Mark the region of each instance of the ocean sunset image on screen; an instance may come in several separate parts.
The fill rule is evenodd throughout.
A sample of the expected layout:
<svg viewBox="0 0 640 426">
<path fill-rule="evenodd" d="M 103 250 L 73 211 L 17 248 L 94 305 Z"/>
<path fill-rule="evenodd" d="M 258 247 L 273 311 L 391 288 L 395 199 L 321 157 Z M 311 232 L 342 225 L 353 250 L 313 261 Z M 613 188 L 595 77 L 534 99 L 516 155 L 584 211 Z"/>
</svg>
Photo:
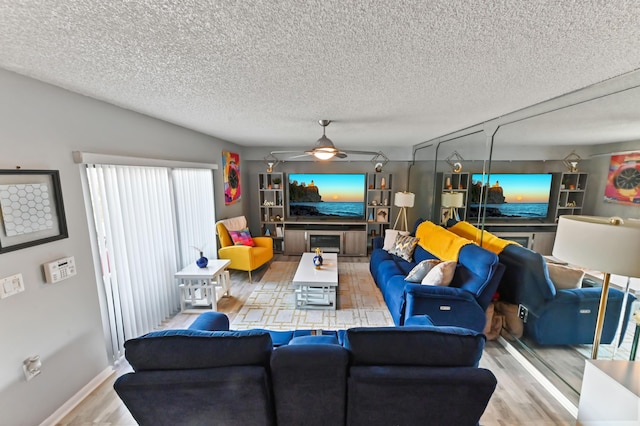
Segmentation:
<svg viewBox="0 0 640 426">
<path fill-rule="evenodd" d="M 487 217 L 544 219 L 548 216 L 549 202 L 551 192 L 552 174 L 521 174 L 515 173 L 513 174 L 491 174 L 485 184 Z M 482 192 L 483 180 L 483 174 L 473 174 L 470 197 L 470 217 L 477 217 L 478 208 L 480 204 L 480 197 Z"/>
<path fill-rule="evenodd" d="M 365 174 L 350 174 L 294 173 L 288 175 L 288 189 L 289 211 L 290 217 L 330 217 L 356 219 L 363 219 L 365 214 L 365 184 L 366 178 Z"/>
</svg>

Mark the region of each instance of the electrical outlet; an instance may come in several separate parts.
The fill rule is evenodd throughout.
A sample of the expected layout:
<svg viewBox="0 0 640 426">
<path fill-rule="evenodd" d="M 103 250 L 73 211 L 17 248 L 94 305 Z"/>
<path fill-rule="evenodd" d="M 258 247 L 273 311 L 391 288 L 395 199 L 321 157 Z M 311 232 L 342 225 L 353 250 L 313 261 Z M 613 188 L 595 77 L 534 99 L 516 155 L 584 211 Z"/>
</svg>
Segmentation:
<svg viewBox="0 0 640 426">
<path fill-rule="evenodd" d="M 527 323 L 528 311 L 528 310 L 524 305 L 520 304 L 518 310 L 518 314 L 519 318 L 523 320 L 523 322 Z"/>
<path fill-rule="evenodd" d="M 5 278 L 0 279 L 0 300 L 5 298 L 16 294 L 25 290 L 22 274 L 19 273 Z"/>
</svg>

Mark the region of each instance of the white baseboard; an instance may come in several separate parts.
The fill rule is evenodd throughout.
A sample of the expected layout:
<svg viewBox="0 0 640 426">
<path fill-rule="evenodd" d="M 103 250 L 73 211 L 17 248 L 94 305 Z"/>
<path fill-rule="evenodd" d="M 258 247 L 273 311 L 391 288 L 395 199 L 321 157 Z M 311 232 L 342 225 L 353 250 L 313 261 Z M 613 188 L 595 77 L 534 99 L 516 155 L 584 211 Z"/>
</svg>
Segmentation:
<svg viewBox="0 0 640 426">
<path fill-rule="evenodd" d="M 514 358 L 517 362 L 521 364 L 525 370 L 531 374 L 558 402 L 561 405 L 575 418 L 577 419 L 578 411 L 578 407 L 574 405 L 571 401 L 558 390 L 555 385 L 542 374 L 539 370 L 505 339 L 502 336 L 498 336 L 498 341 Z"/>
<path fill-rule="evenodd" d="M 59 408 L 40 424 L 40 426 L 53 426 L 57 424 L 79 404 L 94 390 L 99 386 L 115 372 L 114 366 L 109 366 L 101 372 L 82 388 Z"/>
</svg>

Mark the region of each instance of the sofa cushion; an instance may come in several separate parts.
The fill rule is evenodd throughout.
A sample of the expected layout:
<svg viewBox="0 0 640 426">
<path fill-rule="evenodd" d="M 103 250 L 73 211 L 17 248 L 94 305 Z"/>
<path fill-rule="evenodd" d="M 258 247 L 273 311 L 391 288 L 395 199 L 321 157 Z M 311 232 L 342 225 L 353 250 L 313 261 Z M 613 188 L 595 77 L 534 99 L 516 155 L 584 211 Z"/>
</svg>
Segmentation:
<svg viewBox="0 0 640 426">
<path fill-rule="evenodd" d="M 347 329 L 344 346 L 351 352 L 353 365 L 368 365 L 459 366 L 477 366 L 484 347 L 485 339 L 482 334 L 468 329 L 457 327 L 411 326 L 402 327 L 360 327 Z"/>
<path fill-rule="evenodd" d="M 585 274 L 584 270 L 573 268 L 568 266 L 551 263 L 547 263 L 549 277 L 557 290 L 580 288 Z"/>
<path fill-rule="evenodd" d="M 269 332 L 251 330 L 239 331 L 167 330 L 149 333 L 140 337 L 125 341 L 125 356 L 135 371 L 154 370 L 191 369 L 245 365 L 268 365 L 273 346 Z"/>
<path fill-rule="evenodd" d="M 403 231 L 387 229 L 385 231 L 385 235 L 384 240 L 383 249 L 388 252 L 395 246 L 396 239 L 398 235 L 409 235 L 408 231 Z"/>
<path fill-rule="evenodd" d="M 426 275 L 421 282 L 421 283 L 425 285 L 448 286 L 452 282 L 456 268 L 458 262 L 452 261 L 444 261 L 446 262 L 441 262 L 434 266 Z"/>
<path fill-rule="evenodd" d="M 412 261 L 414 249 L 418 242 L 417 238 L 406 235 L 397 235 L 394 245 L 390 251 L 388 252 L 399 257 L 407 261 Z"/>
<path fill-rule="evenodd" d="M 409 273 L 404 280 L 411 282 L 421 282 L 426 275 L 437 265 L 441 262 L 436 259 L 427 259 L 418 263 Z"/>
</svg>

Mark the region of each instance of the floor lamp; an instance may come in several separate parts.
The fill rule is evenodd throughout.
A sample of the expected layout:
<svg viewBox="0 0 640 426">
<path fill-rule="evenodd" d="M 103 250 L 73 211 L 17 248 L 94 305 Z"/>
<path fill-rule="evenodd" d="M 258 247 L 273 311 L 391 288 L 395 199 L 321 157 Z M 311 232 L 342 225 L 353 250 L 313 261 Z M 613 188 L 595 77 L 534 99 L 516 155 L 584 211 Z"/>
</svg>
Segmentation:
<svg viewBox="0 0 640 426">
<path fill-rule="evenodd" d="M 457 209 L 464 206 L 464 194 L 461 192 L 443 192 L 441 196 L 441 204 L 443 208 L 448 209 L 448 216 L 445 221 L 444 217 L 441 218 L 442 225 L 446 225 L 449 219 L 453 219 L 457 222 L 461 221 Z"/>
<path fill-rule="evenodd" d="M 410 192 L 399 192 L 395 193 L 394 200 L 394 205 L 401 208 L 394 224 L 393 229 L 395 229 L 402 215 L 404 222 L 404 229 L 400 230 L 408 231 L 407 219 L 407 215 L 406 210 L 413 207 L 415 199 L 415 194 Z"/>
<path fill-rule="evenodd" d="M 620 218 L 613 218 L 567 215 L 559 218 L 555 241 L 552 253 L 554 257 L 575 265 L 602 272 L 604 277 L 595 331 L 591 359 L 597 359 L 606 309 L 610 279 L 610 274 L 615 274 L 630 277 L 640 277 L 640 225 L 631 221 L 626 222 Z M 625 305 L 621 314 L 624 315 Z"/>
</svg>

